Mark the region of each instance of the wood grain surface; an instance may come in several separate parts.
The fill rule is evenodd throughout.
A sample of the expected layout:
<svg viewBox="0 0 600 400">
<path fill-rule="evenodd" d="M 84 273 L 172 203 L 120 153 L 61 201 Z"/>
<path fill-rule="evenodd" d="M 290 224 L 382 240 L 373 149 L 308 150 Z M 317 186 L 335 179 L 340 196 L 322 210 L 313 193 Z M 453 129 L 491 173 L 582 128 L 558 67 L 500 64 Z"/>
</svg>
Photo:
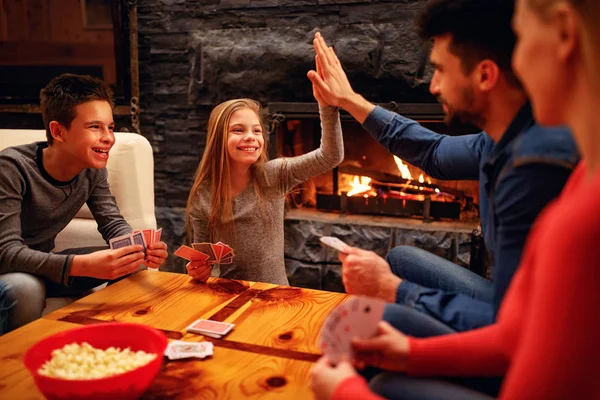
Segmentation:
<svg viewBox="0 0 600 400">
<path fill-rule="evenodd" d="M 309 373 L 313 363 L 320 356 L 316 341 L 323 322 L 332 309 L 349 297 L 344 294 L 259 283 L 211 278 L 206 284 L 194 281 L 187 275 L 150 271 L 143 271 L 135 275 L 81 299 L 26 326 L 0 337 L 0 398 L 42 399 L 22 361 L 24 354 L 29 347 L 41 339 L 56 332 L 81 325 L 98 324 L 114 321 L 142 323 L 160 329 L 170 338 L 191 341 L 210 340 L 214 345 L 214 356 L 203 360 L 166 360 L 163 369 L 143 398 L 154 399 L 309 399 L 313 398 L 309 385 Z M 185 328 L 198 318 L 235 323 L 235 328 L 227 335 L 219 340 L 185 332 Z"/>
</svg>

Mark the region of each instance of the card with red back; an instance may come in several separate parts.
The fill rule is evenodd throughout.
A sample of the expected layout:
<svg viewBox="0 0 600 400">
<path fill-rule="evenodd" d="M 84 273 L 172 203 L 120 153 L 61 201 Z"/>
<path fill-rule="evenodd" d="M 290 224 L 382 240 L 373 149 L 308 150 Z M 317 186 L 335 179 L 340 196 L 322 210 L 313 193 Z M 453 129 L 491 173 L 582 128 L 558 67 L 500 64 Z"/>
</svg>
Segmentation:
<svg viewBox="0 0 600 400">
<path fill-rule="evenodd" d="M 207 262 L 210 262 L 215 263 L 217 260 L 216 256 L 213 250 L 212 245 L 211 243 L 192 243 L 192 248 L 195 250 L 205 254 L 206 255 L 208 255 Z"/>
<path fill-rule="evenodd" d="M 222 336 L 230 332 L 233 328 L 234 324 L 227 323 L 216 321 L 201 319 L 197 320 L 186 328 L 187 331 L 190 332 L 201 334 L 205 333 Z"/>
<path fill-rule="evenodd" d="M 224 249 L 224 248 L 222 245 L 218 244 L 211 244 L 211 247 L 215 256 L 217 263 L 219 263 L 222 257 L 222 253 Z"/>
<path fill-rule="evenodd" d="M 154 232 L 154 243 L 157 243 L 161 241 L 162 229 L 162 227 Z"/>
<path fill-rule="evenodd" d="M 205 261 L 210 257 L 185 245 L 183 245 L 173 253 L 174 254 L 189 261 Z"/>
<path fill-rule="evenodd" d="M 233 255 L 230 255 L 223 258 L 219 261 L 219 264 L 230 264 L 232 263 Z"/>
<path fill-rule="evenodd" d="M 145 229 L 142 231 L 146 244 L 149 245 L 154 243 L 154 230 L 152 229 Z"/>
<path fill-rule="evenodd" d="M 215 244 L 222 246 L 221 259 L 231 254 L 232 256 L 233 254 L 233 250 L 231 247 L 220 241 Z"/>
</svg>

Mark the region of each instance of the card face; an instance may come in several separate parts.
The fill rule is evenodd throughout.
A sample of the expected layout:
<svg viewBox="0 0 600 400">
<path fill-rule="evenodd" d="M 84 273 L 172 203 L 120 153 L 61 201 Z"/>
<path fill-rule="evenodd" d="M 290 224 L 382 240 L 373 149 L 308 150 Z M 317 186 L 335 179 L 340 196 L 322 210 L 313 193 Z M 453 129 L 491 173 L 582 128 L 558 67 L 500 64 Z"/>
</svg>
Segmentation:
<svg viewBox="0 0 600 400">
<path fill-rule="evenodd" d="M 337 363 L 343 356 L 351 360 L 353 357 L 352 340 L 357 337 L 366 338 L 372 337 L 376 334 L 378 324 L 382 319 L 386 302 L 377 299 L 360 296 L 353 296 L 332 311 L 325 321 L 321 330 L 318 341 L 318 345 L 325 355 L 329 357 L 333 363 Z"/>
<path fill-rule="evenodd" d="M 204 333 L 218 335 L 222 336 L 230 332 L 234 326 L 234 324 L 208 320 L 201 319 L 196 321 L 185 329 L 191 332 L 203 334 Z"/>
<path fill-rule="evenodd" d="M 324 236 L 320 238 L 320 242 L 334 249 L 339 252 L 346 253 L 347 253 L 348 249 L 350 246 L 345 243 L 339 239 L 335 237 L 331 236 Z"/>
<path fill-rule="evenodd" d="M 111 249 L 117 249 L 132 245 L 134 244 L 133 237 L 133 235 L 127 234 L 129 235 L 125 235 L 118 237 L 109 240 L 109 245 Z"/>
<path fill-rule="evenodd" d="M 198 358 L 204 358 L 213 355 L 213 344 L 210 342 L 189 342 L 177 340 L 169 342 L 165 351 L 165 354 L 169 359 L 174 360 L 193 357 Z"/>
<path fill-rule="evenodd" d="M 205 261 L 209 258 L 207 255 L 197 251 L 187 246 L 183 245 L 173 253 L 174 254 L 189 261 Z"/>
</svg>

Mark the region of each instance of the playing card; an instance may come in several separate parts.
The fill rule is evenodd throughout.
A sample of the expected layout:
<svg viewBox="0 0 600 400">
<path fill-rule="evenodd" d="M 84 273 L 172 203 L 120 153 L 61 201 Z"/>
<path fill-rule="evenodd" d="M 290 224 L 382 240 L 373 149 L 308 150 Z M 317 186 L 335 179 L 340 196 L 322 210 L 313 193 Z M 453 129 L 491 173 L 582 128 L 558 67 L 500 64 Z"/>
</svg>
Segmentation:
<svg viewBox="0 0 600 400">
<path fill-rule="evenodd" d="M 189 261 L 205 261 L 210 257 L 185 245 L 183 245 L 173 253 L 174 254 Z"/>
<path fill-rule="evenodd" d="M 117 249 L 132 245 L 134 244 L 133 237 L 133 235 L 129 234 L 118 237 L 109 240 L 109 245 L 111 249 Z"/>
<path fill-rule="evenodd" d="M 233 249 L 229 246 L 224 243 L 219 241 L 215 244 L 220 245 L 224 248 L 223 249 L 221 254 L 221 258 L 223 258 L 229 255 L 233 256 Z"/>
<path fill-rule="evenodd" d="M 357 337 L 368 338 L 376 335 L 378 322 L 382 320 L 385 304 L 383 301 L 376 299 L 359 296 L 361 297 L 352 297 L 347 301 L 341 304 L 335 309 L 331 313 L 326 319 L 319 336 L 318 344 L 320 349 L 330 358 L 333 363 L 337 363 L 344 355 L 349 359 L 353 358 L 352 340 Z"/>
<path fill-rule="evenodd" d="M 142 232 L 146 244 L 149 245 L 154 243 L 154 230 L 152 229 L 144 229 Z"/>
<path fill-rule="evenodd" d="M 200 334 L 215 335 L 223 336 L 230 332 L 234 326 L 234 324 L 202 319 L 199 319 L 185 329 L 189 332 L 196 333 Z"/>
<path fill-rule="evenodd" d="M 168 345 L 165 351 L 165 355 L 171 360 L 194 357 L 197 358 L 204 358 L 213 355 L 213 344 L 210 342 L 188 342 L 176 340 L 172 340 Z"/>
<path fill-rule="evenodd" d="M 230 255 L 223 258 L 219 261 L 219 264 L 230 264 L 232 263 L 233 255 Z"/>
<path fill-rule="evenodd" d="M 201 331 L 199 331 L 201 335 L 211 337 L 217 339 L 219 339 L 223 337 L 223 335 L 219 335 L 205 332 Z"/>
<path fill-rule="evenodd" d="M 137 232 L 133 234 L 132 237 L 134 244 L 140 245 L 143 247 L 143 251 L 146 252 L 147 244 L 143 235 L 141 232 Z"/>
<path fill-rule="evenodd" d="M 374 336 L 377 331 L 377 327 L 383 316 L 386 303 L 378 299 L 362 296 L 351 298 L 348 303 L 348 307 L 350 314 L 351 327 L 350 331 L 352 338 L 356 337 L 367 338 Z"/>
<path fill-rule="evenodd" d="M 349 245 L 348 245 L 342 241 L 338 238 L 330 236 L 324 236 L 320 238 L 320 242 L 338 251 L 338 252 L 347 253 Z"/>
<path fill-rule="evenodd" d="M 219 263 L 222 257 L 222 253 L 224 249 L 224 247 L 220 244 L 216 243 L 218 244 L 211 244 L 211 250 L 212 248 L 214 255 L 215 253 L 216 262 Z"/>
<path fill-rule="evenodd" d="M 216 263 L 217 259 L 217 258 L 213 250 L 212 245 L 211 243 L 192 243 L 192 248 L 197 251 L 203 253 L 209 257 L 205 260 L 208 262 L 212 263 Z"/>
<path fill-rule="evenodd" d="M 162 227 L 154 232 L 154 243 L 157 243 L 161 241 Z"/>
</svg>

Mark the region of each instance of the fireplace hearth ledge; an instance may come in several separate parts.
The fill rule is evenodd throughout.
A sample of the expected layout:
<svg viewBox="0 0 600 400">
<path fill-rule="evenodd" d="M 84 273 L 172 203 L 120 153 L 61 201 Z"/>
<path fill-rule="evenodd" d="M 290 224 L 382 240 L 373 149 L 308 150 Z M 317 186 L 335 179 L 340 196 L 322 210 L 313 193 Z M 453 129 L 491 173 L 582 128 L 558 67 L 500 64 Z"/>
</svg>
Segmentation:
<svg viewBox="0 0 600 400">
<path fill-rule="evenodd" d="M 341 280 L 341 266 L 336 252 L 320 245 L 319 237 L 327 235 L 336 236 L 350 245 L 373 251 L 383 257 L 393 248 L 400 245 L 409 245 L 424 249 L 469 269 L 471 250 L 471 233 L 478 227 L 478 222 L 438 221 L 426 222 L 416 219 L 379 216 L 351 215 L 326 212 L 310 209 L 291 209 L 285 215 L 285 260 L 288 277 L 291 285 L 295 286 L 343 292 L 343 286 Z"/>
</svg>

